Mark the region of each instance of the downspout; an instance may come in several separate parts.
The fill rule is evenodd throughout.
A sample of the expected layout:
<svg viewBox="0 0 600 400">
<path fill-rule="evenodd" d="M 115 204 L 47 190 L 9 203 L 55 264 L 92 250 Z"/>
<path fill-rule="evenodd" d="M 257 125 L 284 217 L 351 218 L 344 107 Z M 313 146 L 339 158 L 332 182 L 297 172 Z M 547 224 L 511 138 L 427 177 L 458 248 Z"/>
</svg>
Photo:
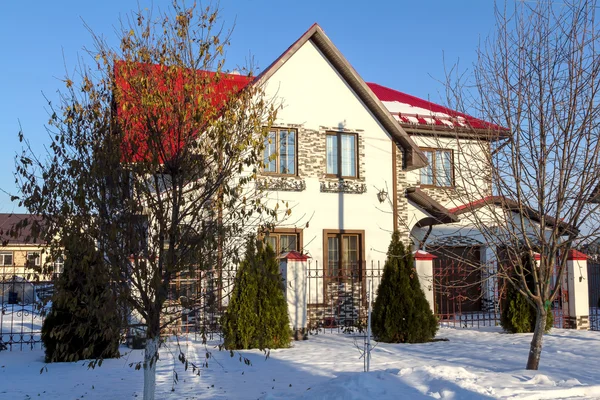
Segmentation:
<svg viewBox="0 0 600 400">
<path fill-rule="evenodd" d="M 393 182 L 392 186 L 392 190 L 393 222 L 393 229 L 395 233 L 398 229 L 398 199 L 397 176 L 397 147 L 394 141 L 392 139 L 392 176 Z"/>
</svg>

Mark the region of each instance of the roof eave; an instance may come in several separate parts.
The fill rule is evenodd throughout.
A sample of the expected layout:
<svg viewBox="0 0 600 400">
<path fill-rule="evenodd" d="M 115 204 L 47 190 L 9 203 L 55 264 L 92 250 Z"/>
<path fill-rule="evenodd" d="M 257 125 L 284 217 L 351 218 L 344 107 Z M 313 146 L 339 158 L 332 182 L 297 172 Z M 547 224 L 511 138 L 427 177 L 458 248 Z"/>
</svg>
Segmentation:
<svg viewBox="0 0 600 400">
<path fill-rule="evenodd" d="M 499 130 L 475 128 L 457 128 L 445 127 L 437 125 L 419 125 L 404 123 L 400 123 L 400 125 L 408 134 L 417 135 L 458 138 L 460 139 L 483 140 L 492 142 L 506 139 L 510 136 L 509 132 L 505 130 Z"/>
<path fill-rule="evenodd" d="M 454 223 L 459 221 L 459 218 L 453 213 L 439 203 L 417 187 L 411 187 L 406 189 L 406 197 L 433 217 L 432 219 L 427 219 L 424 223 L 421 221 L 416 225 L 420 227 L 423 226 L 445 224 Z"/>
</svg>

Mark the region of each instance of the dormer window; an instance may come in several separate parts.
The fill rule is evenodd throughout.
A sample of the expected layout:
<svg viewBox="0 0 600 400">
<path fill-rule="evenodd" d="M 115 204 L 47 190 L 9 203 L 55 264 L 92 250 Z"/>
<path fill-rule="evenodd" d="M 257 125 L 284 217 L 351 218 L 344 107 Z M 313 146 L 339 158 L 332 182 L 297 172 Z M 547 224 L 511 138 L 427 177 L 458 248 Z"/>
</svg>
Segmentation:
<svg viewBox="0 0 600 400">
<path fill-rule="evenodd" d="M 274 128 L 269 133 L 265 140 L 264 159 L 263 173 L 283 175 L 296 175 L 297 171 L 297 159 L 296 155 L 297 141 L 297 137 L 296 130 L 279 128 Z"/>
<path fill-rule="evenodd" d="M 452 150 L 440 149 L 421 149 L 428 159 L 428 165 L 422 168 L 421 169 L 420 182 L 422 186 L 439 187 L 450 187 L 454 186 L 453 158 L 453 154 Z"/>
</svg>

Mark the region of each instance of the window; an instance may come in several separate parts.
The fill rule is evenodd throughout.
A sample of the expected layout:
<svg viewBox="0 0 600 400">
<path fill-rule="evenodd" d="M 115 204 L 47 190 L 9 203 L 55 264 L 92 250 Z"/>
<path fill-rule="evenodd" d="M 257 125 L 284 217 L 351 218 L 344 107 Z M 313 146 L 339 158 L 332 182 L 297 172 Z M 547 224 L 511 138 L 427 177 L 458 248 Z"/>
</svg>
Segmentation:
<svg viewBox="0 0 600 400">
<path fill-rule="evenodd" d="M 269 133 L 265 140 L 264 159 L 264 163 L 263 172 L 284 175 L 295 175 L 297 170 L 296 165 L 296 131 L 289 129 L 272 129 Z"/>
<path fill-rule="evenodd" d="M 56 259 L 53 264 L 54 269 L 53 272 L 56 273 L 62 273 L 64 268 L 64 260 L 63 256 L 59 255 Z"/>
<path fill-rule="evenodd" d="M 27 252 L 27 260 L 30 264 L 31 265 L 40 266 L 41 264 L 41 257 L 39 252 Z"/>
<path fill-rule="evenodd" d="M 269 232 L 265 239 L 266 244 L 270 244 L 277 254 L 279 254 L 290 251 L 300 251 L 302 248 L 302 231 L 295 229 L 278 229 L 273 232 Z"/>
<path fill-rule="evenodd" d="M 12 266 L 13 264 L 13 253 L 11 252 L 0 252 L 0 265 L 5 266 Z"/>
<path fill-rule="evenodd" d="M 364 233 L 361 231 L 324 231 L 324 238 L 325 260 L 326 266 L 325 275 L 330 278 L 355 279 L 361 276 L 362 257 L 364 252 Z"/>
<path fill-rule="evenodd" d="M 327 161 L 326 174 L 336 176 L 341 178 L 348 177 L 358 177 L 357 166 L 357 134 L 337 133 L 328 133 L 326 146 L 327 156 Z"/>
<path fill-rule="evenodd" d="M 453 178 L 453 154 L 452 150 L 432 149 L 422 149 L 428 160 L 429 165 L 421 169 L 420 183 L 423 185 L 439 187 L 450 187 L 454 185 Z"/>
</svg>

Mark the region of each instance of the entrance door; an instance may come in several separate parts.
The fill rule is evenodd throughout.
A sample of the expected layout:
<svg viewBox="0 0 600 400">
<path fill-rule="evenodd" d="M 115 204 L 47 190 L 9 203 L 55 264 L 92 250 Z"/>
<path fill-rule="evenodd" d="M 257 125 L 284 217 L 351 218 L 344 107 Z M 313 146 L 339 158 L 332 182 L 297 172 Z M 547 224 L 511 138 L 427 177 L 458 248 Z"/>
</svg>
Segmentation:
<svg viewBox="0 0 600 400">
<path fill-rule="evenodd" d="M 355 326 L 364 315 L 365 296 L 366 290 L 364 282 L 363 264 L 364 256 L 364 231 L 332 231 L 324 230 L 324 284 L 323 288 L 325 304 L 324 325 L 329 327 L 342 326 Z"/>
</svg>

